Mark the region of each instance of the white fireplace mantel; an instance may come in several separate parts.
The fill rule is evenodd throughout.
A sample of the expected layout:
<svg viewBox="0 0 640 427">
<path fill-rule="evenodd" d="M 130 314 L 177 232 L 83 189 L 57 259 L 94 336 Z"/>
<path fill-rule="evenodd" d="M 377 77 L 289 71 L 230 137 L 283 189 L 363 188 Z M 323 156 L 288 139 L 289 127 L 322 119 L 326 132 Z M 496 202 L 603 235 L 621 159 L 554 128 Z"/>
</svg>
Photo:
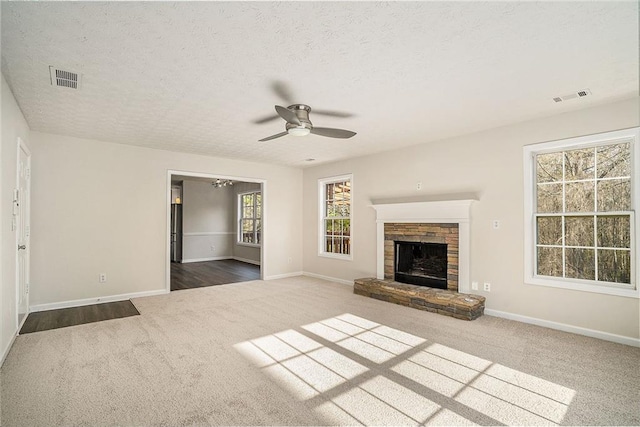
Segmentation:
<svg viewBox="0 0 640 427">
<path fill-rule="evenodd" d="M 376 210 L 377 234 L 377 279 L 384 279 L 384 223 L 457 223 L 459 232 L 458 277 L 458 290 L 462 293 L 470 293 L 470 205 L 475 200 L 469 199 L 464 200 L 434 201 L 398 203 L 373 204 L 369 205 Z"/>
</svg>

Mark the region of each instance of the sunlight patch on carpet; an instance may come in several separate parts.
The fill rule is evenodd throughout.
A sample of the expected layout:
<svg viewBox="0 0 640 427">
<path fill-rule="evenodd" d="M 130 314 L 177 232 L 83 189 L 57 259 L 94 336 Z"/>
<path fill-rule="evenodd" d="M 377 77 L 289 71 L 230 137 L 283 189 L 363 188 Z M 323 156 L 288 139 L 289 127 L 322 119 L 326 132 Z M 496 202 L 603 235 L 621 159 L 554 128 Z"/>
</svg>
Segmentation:
<svg viewBox="0 0 640 427">
<path fill-rule="evenodd" d="M 239 343 L 233 347 L 297 399 L 310 402 L 327 423 L 375 425 L 472 425 L 482 423 L 517 425 L 555 425 L 561 423 L 575 395 L 571 389 L 490 361 L 366 319 L 347 313 L 332 318 Z"/>
<path fill-rule="evenodd" d="M 376 376 L 376 377 L 361 384 L 360 387 L 383 402 L 387 402 L 394 410 L 405 414 L 413 420 L 427 420 L 439 411 L 441 407 L 432 401 L 417 393 L 383 376 Z"/>
</svg>

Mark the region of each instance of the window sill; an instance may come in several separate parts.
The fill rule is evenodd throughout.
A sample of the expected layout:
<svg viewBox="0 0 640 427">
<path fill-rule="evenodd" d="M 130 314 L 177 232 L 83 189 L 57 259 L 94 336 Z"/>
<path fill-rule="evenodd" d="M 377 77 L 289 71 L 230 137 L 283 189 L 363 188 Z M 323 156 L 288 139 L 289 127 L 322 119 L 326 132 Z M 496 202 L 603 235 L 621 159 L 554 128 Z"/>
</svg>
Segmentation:
<svg viewBox="0 0 640 427">
<path fill-rule="evenodd" d="M 554 280 L 552 278 L 532 277 L 526 277 L 524 283 L 530 285 L 541 286 L 565 289 L 579 291 L 596 293 L 623 297 L 636 298 L 640 298 L 640 292 L 636 289 L 613 287 L 607 287 L 604 285 L 596 285 L 585 283 Z"/>
<path fill-rule="evenodd" d="M 236 242 L 236 245 L 241 246 L 252 247 L 256 248 L 260 248 L 261 246 L 261 244 L 250 243 L 242 242 Z"/>
<path fill-rule="evenodd" d="M 330 253 L 323 252 L 319 252 L 318 255 L 320 257 L 335 259 L 347 261 L 352 261 L 353 257 L 352 258 L 352 254 L 347 255 Z"/>
</svg>

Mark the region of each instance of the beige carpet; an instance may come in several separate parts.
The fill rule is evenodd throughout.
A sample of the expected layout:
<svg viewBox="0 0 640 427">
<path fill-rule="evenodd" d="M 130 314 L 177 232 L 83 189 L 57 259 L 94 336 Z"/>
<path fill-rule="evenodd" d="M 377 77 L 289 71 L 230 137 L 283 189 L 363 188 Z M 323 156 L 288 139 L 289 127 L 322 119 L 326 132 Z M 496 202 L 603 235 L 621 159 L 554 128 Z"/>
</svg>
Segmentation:
<svg viewBox="0 0 640 427">
<path fill-rule="evenodd" d="M 133 301 L 142 315 L 19 336 L 0 371 L 2 426 L 103 425 L 413 425 L 501 425 L 640 425 L 640 349 L 486 316 L 471 323 L 354 295 L 349 286 L 301 277 L 266 282 L 257 281 L 183 291 Z"/>
</svg>

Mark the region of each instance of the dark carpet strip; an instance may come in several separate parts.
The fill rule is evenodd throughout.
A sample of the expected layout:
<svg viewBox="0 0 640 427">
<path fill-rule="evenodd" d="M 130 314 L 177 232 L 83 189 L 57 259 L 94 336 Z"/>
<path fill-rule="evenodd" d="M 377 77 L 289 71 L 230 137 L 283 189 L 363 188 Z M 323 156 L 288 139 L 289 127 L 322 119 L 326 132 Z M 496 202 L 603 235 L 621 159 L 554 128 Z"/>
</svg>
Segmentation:
<svg viewBox="0 0 640 427">
<path fill-rule="evenodd" d="M 27 318 L 19 334 L 23 334 L 48 330 L 108 320 L 133 316 L 140 314 L 130 300 L 105 303 L 76 307 L 30 313 Z"/>
</svg>

